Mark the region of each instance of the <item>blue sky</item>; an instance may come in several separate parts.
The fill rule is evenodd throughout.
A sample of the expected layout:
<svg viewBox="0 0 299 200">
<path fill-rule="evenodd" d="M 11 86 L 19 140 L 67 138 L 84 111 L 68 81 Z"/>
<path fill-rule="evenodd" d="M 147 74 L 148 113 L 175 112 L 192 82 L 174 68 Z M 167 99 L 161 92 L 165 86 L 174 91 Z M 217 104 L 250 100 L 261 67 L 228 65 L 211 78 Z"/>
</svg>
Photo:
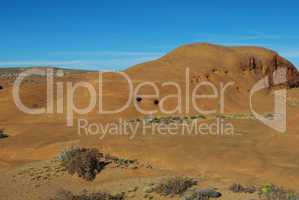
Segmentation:
<svg viewBox="0 0 299 200">
<path fill-rule="evenodd" d="M 219 1 L 202 1 L 196 0 L 192 1 L 160 0 L 116 1 L 112 0 L 102 1 L 73 1 L 63 0 L 39 1 L 30 0 L 8 1 L 0 0 L 0 67 L 9 66 L 29 66 L 46 65 L 90 69 L 124 69 L 134 64 L 157 58 L 178 46 L 183 44 L 197 42 L 207 42 L 231 45 L 257 45 L 272 48 L 299 66 L 299 14 L 298 10 L 299 2 L 287 0 L 278 2 L 272 1 L 231 1 L 227 0 Z"/>
</svg>

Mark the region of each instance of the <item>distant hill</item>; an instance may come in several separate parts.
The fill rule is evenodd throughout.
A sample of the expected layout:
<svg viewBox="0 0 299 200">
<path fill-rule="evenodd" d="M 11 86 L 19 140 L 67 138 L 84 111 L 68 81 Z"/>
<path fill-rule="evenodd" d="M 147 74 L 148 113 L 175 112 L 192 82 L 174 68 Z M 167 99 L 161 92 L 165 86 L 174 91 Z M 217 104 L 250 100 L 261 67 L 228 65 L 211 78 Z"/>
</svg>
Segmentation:
<svg viewBox="0 0 299 200">
<path fill-rule="evenodd" d="M 205 43 L 194 43 L 196 44 L 185 45 L 177 48 L 161 58 L 157 60 L 137 65 L 132 67 L 126 71 L 135 77 L 141 77 L 145 74 L 152 79 L 157 79 L 159 80 L 167 78 L 171 79 L 175 77 L 184 76 L 183 71 L 187 68 L 189 68 L 195 79 L 199 80 L 212 79 L 224 80 L 233 79 L 243 79 L 245 85 L 249 83 L 252 79 L 256 81 L 262 77 L 269 75 L 270 79 L 270 84 L 272 84 L 272 75 L 275 70 L 279 68 L 286 68 L 288 76 L 288 87 L 295 87 L 299 85 L 299 77 L 297 69 L 292 63 L 275 52 L 269 49 L 251 46 L 239 46 L 233 47 L 216 45 Z"/>
<path fill-rule="evenodd" d="M 32 69 L 47 69 L 45 68 L 56 70 L 62 70 L 67 73 L 69 72 L 70 73 L 77 73 L 88 72 L 92 72 L 88 70 L 71 69 L 63 68 L 62 68 L 46 66 L 33 66 L 31 67 L 1 67 L 0 69 L 0 73 L 5 73 L 3 72 L 10 73 L 19 73 L 25 70 Z"/>
</svg>

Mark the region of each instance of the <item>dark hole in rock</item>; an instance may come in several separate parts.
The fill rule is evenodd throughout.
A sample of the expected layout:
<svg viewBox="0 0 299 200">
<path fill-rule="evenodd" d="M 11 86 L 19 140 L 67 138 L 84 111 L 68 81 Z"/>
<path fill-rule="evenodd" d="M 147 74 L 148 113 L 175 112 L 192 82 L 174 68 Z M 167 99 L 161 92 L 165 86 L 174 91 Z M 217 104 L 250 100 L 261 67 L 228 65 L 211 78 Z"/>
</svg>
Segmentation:
<svg viewBox="0 0 299 200">
<path fill-rule="evenodd" d="M 159 100 L 154 100 L 154 104 L 157 105 L 159 104 Z"/>
<path fill-rule="evenodd" d="M 0 130 L 0 139 L 5 138 L 9 137 L 7 136 L 9 135 L 5 134 L 3 130 Z"/>
<path fill-rule="evenodd" d="M 0 90 L 4 89 L 3 86 L 0 85 Z"/>
<path fill-rule="evenodd" d="M 142 98 L 140 97 L 136 97 L 136 101 L 139 102 L 143 101 L 142 100 Z"/>
</svg>

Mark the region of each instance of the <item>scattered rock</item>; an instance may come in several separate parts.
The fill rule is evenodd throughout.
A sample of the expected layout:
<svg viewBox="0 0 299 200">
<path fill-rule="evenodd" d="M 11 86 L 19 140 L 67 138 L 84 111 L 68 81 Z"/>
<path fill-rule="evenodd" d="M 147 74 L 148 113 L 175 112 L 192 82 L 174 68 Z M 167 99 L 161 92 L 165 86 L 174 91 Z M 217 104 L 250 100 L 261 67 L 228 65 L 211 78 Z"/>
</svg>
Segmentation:
<svg viewBox="0 0 299 200">
<path fill-rule="evenodd" d="M 136 192 L 138 189 L 138 187 L 136 186 L 132 188 L 128 191 L 129 193 Z"/>
<path fill-rule="evenodd" d="M 222 196 L 222 194 L 213 189 L 207 188 L 209 189 L 196 189 L 190 190 L 185 193 L 181 199 L 182 200 L 208 200 L 210 198 L 218 198 Z"/>
<path fill-rule="evenodd" d="M 222 195 L 221 193 L 216 191 L 213 189 L 201 189 L 197 191 L 199 195 L 200 194 L 203 196 L 207 196 L 211 198 L 218 198 L 222 196 Z"/>
<path fill-rule="evenodd" d="M 143 188 L 143 192 L 146 193 L 152 193 L 154 191 L 154 187 L 152 186 L 147 186 Z"/>
</svg>

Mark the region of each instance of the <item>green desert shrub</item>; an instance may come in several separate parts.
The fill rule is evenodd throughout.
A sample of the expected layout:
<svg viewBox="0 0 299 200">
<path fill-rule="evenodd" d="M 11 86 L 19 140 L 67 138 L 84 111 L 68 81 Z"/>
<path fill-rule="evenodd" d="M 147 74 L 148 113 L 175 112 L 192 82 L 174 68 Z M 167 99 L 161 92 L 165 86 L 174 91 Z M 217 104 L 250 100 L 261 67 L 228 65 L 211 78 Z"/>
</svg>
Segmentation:
<svg viewBox="0 0 299 200">
<path fill-rule="evenodd" d="M 192 120 L 199 119 L 203 119 L 207 118 L 203 115 L 200 114 L 192 116 L 191 117 Z"/>
<path fill-rule="evenodd" d="M 55 195 L 55 197 L 50 199 L 51 200 L 124 200 L 124 195 L 122 194 L 113 195 L 108 193 L 99 192 L 93 193 L 89 193 L 85 191 L 83 193 L 79 194 L 74 194 L 71 192 L 62 190 Z"/>
<path fill-rule="evenodd" d="M 270 184 L 266 184 L 261 187 L 259 191 L 259 195 L 261 200 L 298 200 L 299 198 L 298 194 L 294 193 L 293 191 L 285 190 L 284 188 L 275 186 L 276 185 Z"/>
<path fill-rule="evenodd" d="M 216 113 L 216 118 L 225 119 L 228 117 L 224 114 L 220 113 L 218 113 L 217 115 Z"/>
<path fill-rule="evenodd" d="M 272 113 L 266 113 L 265 116 L 266 118 L 271 120 L 274 119 L 275 115 Z"/>
<path fill-rule="evenodd" d="M 246 114 L 244 113 L 234 113 L 236 114 L 232 114 L 231 117 L 233 119 L 242 119 L 246 118 Z"/>
<path fill-rule="evenodd" d="M 97 149 L 77 148 L 72 148 L 72 149 L 62 152 L 58 157 L 61 162 L 62 166 L 67 170 L 69 174 L 73 175 L 76 174 L 80 177 L 88 181 L 93 181 L 98 173 L 109 163 L 105 158 L 103 154 L 98 151 Z"/>
<path fill-rule="evenodd" d="M 153 187 L 153 191 L 163 196 L 176 195 L 181 195 L 186 191 L 193 186 L 197 184 L 197 181 L 193 180 L 192 178 L 186 177 L 171 177 L 163 180 L 159 183 Z"/>
</svg>

